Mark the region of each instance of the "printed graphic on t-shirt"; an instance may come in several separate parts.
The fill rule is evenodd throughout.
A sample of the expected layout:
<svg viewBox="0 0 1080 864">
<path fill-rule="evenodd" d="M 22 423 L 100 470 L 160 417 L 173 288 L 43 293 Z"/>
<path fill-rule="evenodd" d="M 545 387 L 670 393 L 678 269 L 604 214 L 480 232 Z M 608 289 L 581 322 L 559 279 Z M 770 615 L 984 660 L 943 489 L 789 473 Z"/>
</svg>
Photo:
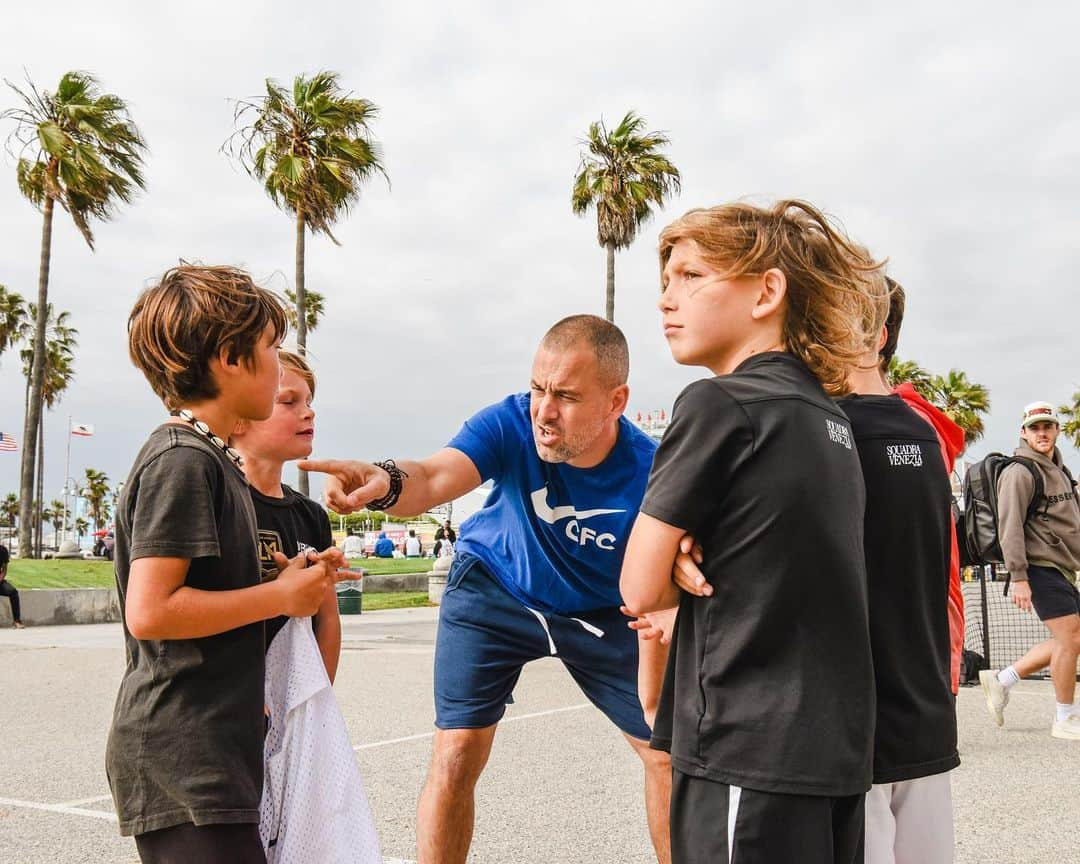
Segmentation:
<svg viewBox="0 0 1080 864">
<path fill-rule="evenodd" d="M 258 533 L 258 543 L 259 559 L 262 572 L 262 582 L 271 581 L 277 577 L 278 570 L 273 554 L 279 552 L 285 555 L 281 536 L 278 531 L 259 528 Z"/>
<path fill-rule="evenodd" d="M 625 509 L 594 509 L 578 511 L 571 505 L 551 507 L 547 502 L 548 486 L 545 485 L 531 493 L 531 502 L 537 517 L 548 524 L 553 525 L 564 519 L 569 519 L 564 529 L 567 537 L 582 546 L 592 543 L 602 550 L 613 552 L 617 538 L 614 534 L 607 532 L 598 532 L 579 523 L 596 516 L 625 513 Z"/>
<path fill-rule="evenodd" d="M 277 552 L 289 556 L 289 550 L 285 548 L 281 535 L 277 530 L 259 528 L 258 533 L 258 541 L 259 557 L 263 582 L 272 581 L 277 577 L 279 571 L 273 555 Z M 298 540 L 296 546 L 298 555 L 316 548 Z"/>
<path fill-rule="evenodd" d="M 899 444 L 895 445 L 886 445 L 886 453 L 890 466 L 896 467 L 900 466 L 919 467 L 923 465 L 923 458 L 920 444 Z"/>
<path fill-rule="evenodd" d="M 843 424 L 826 418 L 825 421 L 830 441 L 842 445 L 848 449 L 852 449 L 851 436 L 849 428 Z"/>
</svg>

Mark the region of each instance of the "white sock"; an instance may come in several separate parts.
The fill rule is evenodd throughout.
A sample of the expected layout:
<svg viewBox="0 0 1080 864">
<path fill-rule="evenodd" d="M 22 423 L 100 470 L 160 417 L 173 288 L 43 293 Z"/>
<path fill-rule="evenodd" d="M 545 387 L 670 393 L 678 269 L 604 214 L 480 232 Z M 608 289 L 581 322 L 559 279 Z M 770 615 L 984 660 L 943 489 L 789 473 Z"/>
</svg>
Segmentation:
<svg viewBox="0 0 1080 864">
<path fill-rule="evenodd" d="M 1008 666 L 1000 671 L 997 675 L 998 680 L 1007 691 L 1021 680 L 1013 666 Z"/>
<path fill-rule="evenodd" d="M 1075 704 L 1070 704 L 1056 703 L 1056 718 L 1057 722 L 1064 722 L 1072 713 L 1080 713 L 1080 711 Z"/>
</svg>

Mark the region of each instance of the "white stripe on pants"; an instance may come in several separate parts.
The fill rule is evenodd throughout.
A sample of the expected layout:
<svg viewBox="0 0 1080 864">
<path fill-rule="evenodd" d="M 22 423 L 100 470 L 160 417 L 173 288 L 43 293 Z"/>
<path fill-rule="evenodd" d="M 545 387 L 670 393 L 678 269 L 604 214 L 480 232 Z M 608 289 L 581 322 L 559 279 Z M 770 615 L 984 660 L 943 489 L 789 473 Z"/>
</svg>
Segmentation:
<svg viewBox="0 0 1080 864">
<path fill-rule="evenodd" d="M 865 864 L 952 864 L 954 857 L 954 831 L 950 772 L 889 784 L 875 784 L 866 796 L 865 821 Z"/>
<path fill-rule="evenodd" d="M 728 786 L 728 792 L 729 796 L 728 809 L 727 832 L 727 848 L 728 860 L 727 864 L 731 864 L 733 856 L 734 844 L 734 837 L 742 789 L 736 786 Z"/>
</svg>

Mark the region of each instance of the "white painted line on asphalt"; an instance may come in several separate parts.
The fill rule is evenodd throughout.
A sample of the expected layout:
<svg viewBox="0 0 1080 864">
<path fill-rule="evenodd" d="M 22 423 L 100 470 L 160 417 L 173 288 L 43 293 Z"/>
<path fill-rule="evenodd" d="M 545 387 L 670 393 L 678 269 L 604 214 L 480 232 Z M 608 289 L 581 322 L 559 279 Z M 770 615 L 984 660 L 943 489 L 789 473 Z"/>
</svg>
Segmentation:
<svg viewBox="0 0 1080 864">
<path fill-rule="evenodd" d="M 54 806 L 71 807 L 79 807 L 84 805 L 103 802 L 112 800 L 112 796 L 109 794 L 63 802 Z"/>
<path fill-rule="evenodd" d="M 116 813 L 82 809 L 77 807 L 60 804 L 47 804 L 0 797 L 0 806 L 16 807 L 56 813 L 67 815 L 74 815 L 100 819 L 113 822 L 117 821 Z M 384 864 L 416 864 L 415 861 L 405 859 L 389 858 L 383 858 Z M 94 799 L 86 799 L 86 803 L 108 799 L 112 796 L 102 796 Z"/>
<path fill-rule="evenodd" d="M 500 721 L 499 725 L 563 713 L 590 707 L 592 703 L 580 703 L 575 705 L 515 716 L 505 717 Z M 390 745 L 433 738 L 435 731 L 423 733 L 353 746 L 354 751 L 359 751 L 377 748 Z"/>
<path fill-rule="evenodd" d="M 113 822 L 118 822 L 115 812 L 85 809 L 61 804 L 47 804 L 0 797 L 0 806 L 18 807 L 56 813 L 66 815 L 72 815 L 100 819 Z"/>
</svg>

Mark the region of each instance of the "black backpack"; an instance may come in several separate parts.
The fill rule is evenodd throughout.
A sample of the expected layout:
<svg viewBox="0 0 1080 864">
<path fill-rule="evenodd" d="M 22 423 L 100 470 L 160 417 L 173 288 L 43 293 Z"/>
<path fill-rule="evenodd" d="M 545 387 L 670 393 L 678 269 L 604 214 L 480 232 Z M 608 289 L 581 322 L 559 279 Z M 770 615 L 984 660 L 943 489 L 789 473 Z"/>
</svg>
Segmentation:
<svg viewBox="0 0 1080 864">
<path fill-rule="evenodd" d="M 1032 460 L 1024 457 L 1010 456 L 995 452 L 969 468 L 963 483 L 964 508 L 957 521 L 957 533 L 961 566 L 1004 563 L 998 529 L 999 519 L 997 486 L 999 477 L 1006 467 L 1015 463 L 1023 465 L 1031 474 L 1034 482 L 1034 492 L 1025 517 L 1025 522 L 1035 515 L 1044 497 L 1044 486 L 1042 477 Z"/>
</svg>

